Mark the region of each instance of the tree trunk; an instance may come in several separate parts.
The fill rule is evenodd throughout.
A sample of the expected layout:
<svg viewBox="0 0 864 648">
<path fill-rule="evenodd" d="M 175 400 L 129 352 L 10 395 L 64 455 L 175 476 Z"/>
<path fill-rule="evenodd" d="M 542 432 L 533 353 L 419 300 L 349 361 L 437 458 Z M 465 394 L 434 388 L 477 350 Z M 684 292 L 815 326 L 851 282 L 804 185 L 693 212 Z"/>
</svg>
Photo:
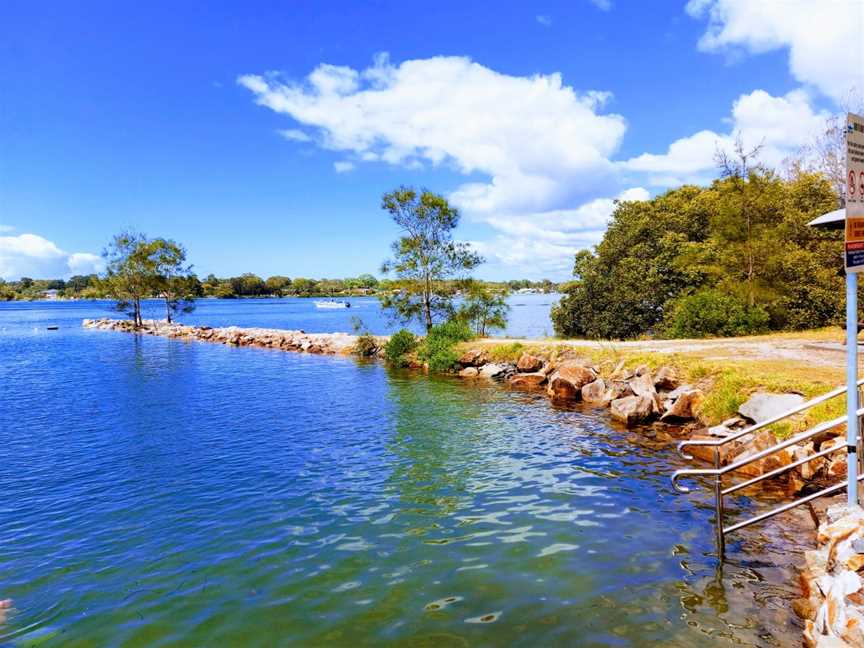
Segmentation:
<svg viewBox="0 0 864 648">
<path fill-rule="evenodd" d="M 170 302 L 168 297 L 167 294 L 165 298 L 166 314 L 166 319 L 168 324 L 172 324 L 172 318 L 171 313 Z"/>
</svg>

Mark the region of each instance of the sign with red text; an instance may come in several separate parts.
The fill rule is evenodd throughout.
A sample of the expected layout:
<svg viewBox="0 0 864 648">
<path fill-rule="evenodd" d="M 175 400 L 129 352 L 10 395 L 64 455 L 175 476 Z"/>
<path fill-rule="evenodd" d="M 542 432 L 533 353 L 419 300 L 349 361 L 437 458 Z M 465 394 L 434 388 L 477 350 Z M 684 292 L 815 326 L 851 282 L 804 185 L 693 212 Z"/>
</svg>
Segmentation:
<svg viewBox="0 0 864 648">
<path fill-rule="evenodd" d="M 859 272 L 864 271 L 864 117 L 849 113 L 847 117 L 846 140 L 847 144 L 846 193 L 845 261 L 846 272 Z"/>
</svg>

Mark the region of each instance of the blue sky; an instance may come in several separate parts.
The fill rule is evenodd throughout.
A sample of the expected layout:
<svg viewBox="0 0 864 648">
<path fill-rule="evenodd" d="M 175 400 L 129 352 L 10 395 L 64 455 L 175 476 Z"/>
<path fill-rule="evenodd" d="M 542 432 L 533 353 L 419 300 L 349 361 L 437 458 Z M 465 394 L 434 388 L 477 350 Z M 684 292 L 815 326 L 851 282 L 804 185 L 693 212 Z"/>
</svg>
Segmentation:
<svg viewBox="0 0 864 648">
<path fill-rule="evenodd" d="M 473 242 L 487 258 L 481 277 L 567 279 L 574 251 L 599 241 L 616 198 L 642 199 L 683 182 L 708 182 L 713 176 L 712 154 L 739 132 L 750 143 L 764 142 L 766 162 L 775 165 L 810 141 L 829 114 L 840 110 L 850 91 L 864 89 L 864 18 L 863 0 L 818 3 L 764 0 L 694 0 L 689 3 L 574 0 L 530 3 L 474 2 L 43 2 L 5 0 L 0 15 L 0 277 L 65 275 L 99 266 L 96 256 L 113 233 L 127 226 L 184 242 L 198 273 L 334 277 L 376 272 L 396 231 L 379 206 L 381 193 L 401 184 L 421 185 L 446 195 L 463 211 L 458 237 Z"/>
</svg>

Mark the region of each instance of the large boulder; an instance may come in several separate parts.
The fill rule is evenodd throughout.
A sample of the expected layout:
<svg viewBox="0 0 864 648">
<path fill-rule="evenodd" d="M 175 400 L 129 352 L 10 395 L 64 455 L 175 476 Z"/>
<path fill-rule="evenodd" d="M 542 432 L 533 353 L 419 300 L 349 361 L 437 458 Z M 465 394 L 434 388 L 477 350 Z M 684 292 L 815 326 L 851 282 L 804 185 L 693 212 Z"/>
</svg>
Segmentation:
<svg viewBox="0 0 864 648">
<path fill-rule="evenodd" d="M 458 359 L 458 363 L 464 367 L 479 367 L 489 362 L 488 355 L 483 351 L 479 349 L 471 349 L 462 354 L 462 356 Z"/>
<path fill-rule="evenodd" d="M 738 414 L 756 423 L 760 423 L 783 413 L 805 402 L 804 397 L 798 394 L 786 394 L 754 393 L 750 399 L 739 407 Z"/>
<path fill-rule="evenodd" d="M 692 389 L 681 393 L 674 401 L 667 401 L 669 405 L 661 417 L 661 421 L 676 420 L 687 420 L 696 418 L 700 405 L 704 399 L 704 395 L 702 391 L 698 389 Z"/>
<path fill-rule="evenodd" d="M 530 373 L 517 373 L 512 375 L 508 380 L 511 387 L 519 389 L 536 389 L 544 385 L 547 379 L 547 374 L 540 372 L 532 372 Z"/>
<path fill-rule="evenodd" d="M 653 398 L 646 396 L 639 396 L 635 395 L 622 398 L 612 401 L 610 411 L 613 418 L 622 422 L 628 427 L 647 422 L 653 418 L 657 412 L 656 403 Z"/>
<path fill-rule="evenodd" d="M 657 390 L 668 391 L 676 389 L 680 383 L 677 373 L 672 367 L 664 366 L 658 369 L 654 377 L 654 385 Z"/>
<path fill-rule="evenodd" d="M 602 378 L 597 378 L 597 379 L 583 386 L 581 390 L 581 396 L 583 401 L 587 402 L 600 403 L 604 402 L 604 398 L 607 390 L 605 382 Z"/>
<path fill-rule="evenodd" d="M 549 395 L 556 399 L 563 400 L 578 400 L 581 396 L 582 387 L 596 379 L 596 375 L 593 370 L 580 364 L 569 362 L 562 365 L 549 376 L 548 391 Z"/>
<path fill-rule="evenodd" d="M 487 363 L 481 367 L 478 374 L 480 378 L 484 378 L 496 380 L 502 380 L 513 374 L 515 371 L 515 366 L 509 363 Z"/>
<path fill-rule="evenodd" d="M 651 373 L 644 373 L 628 381 L 628 384 L 633 393 L 637 396 L 645 396 L 653 399 L 657 393 L 654 385 L 654 381 L 650 374 Z"/>
<path fill-rule="evenodd" d="M 518 360 L 516 367 L 519 372 L 531 373 L 540 371 L 544 364 L 543 359 L 528 353 L 523 353 Z"/>
</svg>

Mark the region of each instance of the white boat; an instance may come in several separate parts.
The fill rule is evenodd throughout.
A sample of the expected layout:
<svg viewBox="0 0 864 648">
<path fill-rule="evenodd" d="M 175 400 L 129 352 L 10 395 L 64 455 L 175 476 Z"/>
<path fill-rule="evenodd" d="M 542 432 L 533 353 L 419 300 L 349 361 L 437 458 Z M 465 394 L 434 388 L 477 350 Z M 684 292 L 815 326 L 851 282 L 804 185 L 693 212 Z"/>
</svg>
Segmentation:
<svg viewBox="0 0 864 648">
<path fill-rule="evenodd" d="M 330 299 L 332 300 L 318 300 L 314 301 L 316 308 L 323 309 L 337 309 L 350 308 L 350 303 L 343 301 L 339 301 Z"/>
</svg>

